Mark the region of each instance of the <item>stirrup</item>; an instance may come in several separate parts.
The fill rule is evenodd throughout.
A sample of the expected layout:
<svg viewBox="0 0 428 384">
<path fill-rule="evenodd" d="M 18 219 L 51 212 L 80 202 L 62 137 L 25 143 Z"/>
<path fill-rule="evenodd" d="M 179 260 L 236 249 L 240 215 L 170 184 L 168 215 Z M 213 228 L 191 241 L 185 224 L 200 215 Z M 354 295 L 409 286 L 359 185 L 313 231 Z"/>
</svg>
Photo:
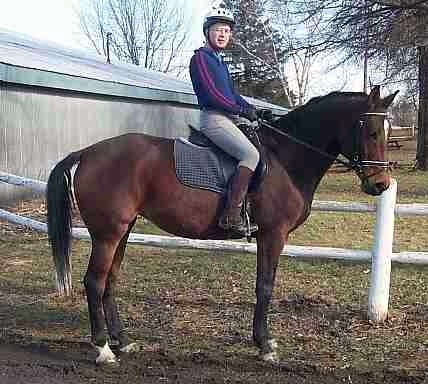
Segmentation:
<svg viewBox="0 0 428 384">
<path fill-rule="evenodd" d="M 247 241 L 250 242 L 251 242 L 253 233 L 258 232 L 259 228 L 257 224 L 255 223 L 251 223 L 249 214 L 248 213 L 247 209 L 246 208 L 244 211 L 245 216 L 246 230 L 245 236 L 247 237 Z M 245 206 L 247 206 L 247 196 L 245 199 Z"/>
<path fill-rule="evenodd" d="M 251 236 L 251 234 L 258 231 L 258 225 L 253 223 L 249 223 L 246 219 L 245 221 L 241 216 L 241 221 L 238 223 L 232 223 L 228 220 L 230 216 L 226 216 L 219 219 L 218 226 L 221 228 L 227 231 L 229 231 L 237 233 L 243 236 Z"/>
</svg>

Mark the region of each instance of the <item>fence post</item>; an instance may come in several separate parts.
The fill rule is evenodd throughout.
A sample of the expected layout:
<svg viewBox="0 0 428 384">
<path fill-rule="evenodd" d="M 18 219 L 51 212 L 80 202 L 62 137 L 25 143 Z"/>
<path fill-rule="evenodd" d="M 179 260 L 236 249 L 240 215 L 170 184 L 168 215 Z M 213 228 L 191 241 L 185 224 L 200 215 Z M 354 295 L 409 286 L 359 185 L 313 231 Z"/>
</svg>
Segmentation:
<svg viewBox="0 0 428 384">
<path fill-rule="evenodd" d="M 396 201 L 397 185 L 396 180 L 392 178 L 391 179 L 389 188 L 380 195 L 377 199 L 377 207 L 374 244 L 372 252 L 372 266 L 368 305 L 368 320 L 378 323 L 387 319 L 388 312 L 391 264 L 392 247 L 394 230 L 394 214 Z"/>
</svg>

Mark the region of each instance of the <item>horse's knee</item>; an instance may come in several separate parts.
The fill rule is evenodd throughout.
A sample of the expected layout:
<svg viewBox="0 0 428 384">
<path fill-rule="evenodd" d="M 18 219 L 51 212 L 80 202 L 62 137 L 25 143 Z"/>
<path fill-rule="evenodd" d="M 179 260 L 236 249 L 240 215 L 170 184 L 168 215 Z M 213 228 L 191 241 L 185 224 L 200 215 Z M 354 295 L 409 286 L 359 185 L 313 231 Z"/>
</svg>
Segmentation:
<svg viewBox="0 0 428 384">
<path fill-rule="evenodd" d="M 111 273 L 110 273 L 107 279 L 104 292 L 103 297 L 104 300 L 110 298 L 114 296 L 114 293 L 116 285 L 117 277 L 112 275 Z"/>
<path fill-rule="evenodd" d="M 89 272 L 87 272 L 84 277 L 83 281 L 87 294 L 90 294 L 91 296 L 95 295 L 95 297 L 101 297 L 104 295 L 105 289 L 105 281 L 104 279 L 100 279 L 96 274 Z"/>
</svg>

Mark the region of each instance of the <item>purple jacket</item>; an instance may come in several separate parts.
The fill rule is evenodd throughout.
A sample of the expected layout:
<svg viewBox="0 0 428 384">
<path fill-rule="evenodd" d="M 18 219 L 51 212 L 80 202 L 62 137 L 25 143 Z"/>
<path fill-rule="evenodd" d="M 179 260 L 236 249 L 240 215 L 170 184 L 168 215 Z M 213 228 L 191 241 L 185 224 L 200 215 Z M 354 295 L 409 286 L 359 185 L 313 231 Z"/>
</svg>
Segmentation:
<svg viewBox="0 0 428 384">
<path fill-rule="evenodd" d="M 190 63 L 190 74 L 194 90 L 198 100 L 198 104 L 201 109 L 211 109 L 232 114 L 240 114 L 245 115 L 253 106 L 243 99 L 235 90 L 227 67 L 220 56 L 213 50 L 209 48 L 203 47 L 195 51 Z"/>
</svg>

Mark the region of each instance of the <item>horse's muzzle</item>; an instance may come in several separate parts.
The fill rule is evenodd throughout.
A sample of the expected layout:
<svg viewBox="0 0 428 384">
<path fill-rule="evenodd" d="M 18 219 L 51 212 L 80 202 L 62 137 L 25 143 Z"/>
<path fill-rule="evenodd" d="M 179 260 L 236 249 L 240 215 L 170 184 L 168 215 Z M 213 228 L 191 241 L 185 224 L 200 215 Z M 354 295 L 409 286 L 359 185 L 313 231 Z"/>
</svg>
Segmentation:
<svg viewBox="0 0 428 384">
<path fill-rule="evenodd" d="M 389 176 L 385 176 L 387 177 L 378 178 L 375 180 L 371 181 L 370 179 L 366 179 L 362 182 L 361 187 L 362 191 L 368 194 L 373 196 L 377 196 L 389 188 L 390 182 L 390 180 Z"/>
</svg>

